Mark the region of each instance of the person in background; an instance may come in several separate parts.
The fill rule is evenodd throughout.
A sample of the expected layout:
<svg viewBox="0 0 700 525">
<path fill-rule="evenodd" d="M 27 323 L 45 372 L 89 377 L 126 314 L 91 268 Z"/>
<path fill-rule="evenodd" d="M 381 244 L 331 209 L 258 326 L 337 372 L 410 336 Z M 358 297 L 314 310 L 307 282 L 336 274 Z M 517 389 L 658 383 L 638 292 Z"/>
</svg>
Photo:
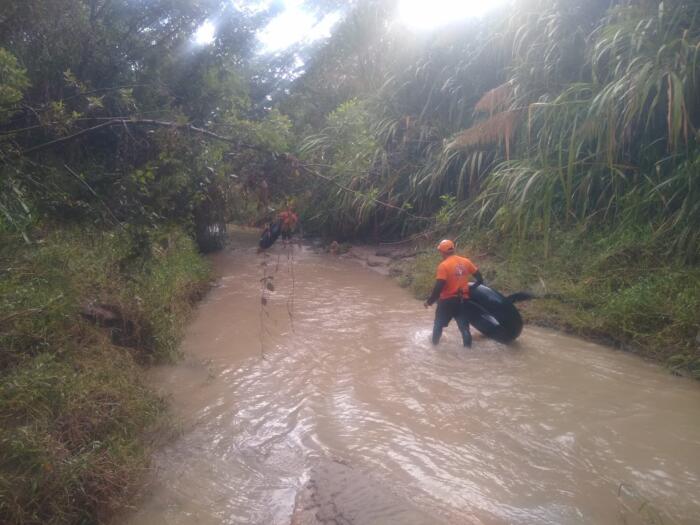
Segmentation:
<svg viewBox="0 0 700 525">
<path fill-rule="evenodd" d="M 424 306 L 428 308 L 437 301 L 437 305 L 432 336 L 432 342 L 435 346 L 439 343 L 443 330 L 454 318 L 462 335 L 464 347 L 471 347 L 472 340 L 470 330 L 468 313 L 470 292 L 469 285 L 470 276 L 474 276 L 477 287 L 484 281 L 479 269 L 467 258 L 456 255 L 454 242 L 446 239 L 440 242 L 437 248 L 443 259 L 437 268 L 435 285 L 429 298 L 425 301 Z"/>
<path fill-rule="evenodd" d="M 281 225 L 281 233 L 283 241 L 288 241 L 296 229 L 299 219 L 297 214 L 293 210 L 291 206 L 288 206 L 285 211 L 281 212 L 278 217 L 280 221 Z"/>
<path fill-rule="evenodd" d="M 335 240 L 330 244 L 329 249 L 329 251 L 331 255 L 335 256 L 339 255 L 340 246 L 338 242 Z"/>
</svg>

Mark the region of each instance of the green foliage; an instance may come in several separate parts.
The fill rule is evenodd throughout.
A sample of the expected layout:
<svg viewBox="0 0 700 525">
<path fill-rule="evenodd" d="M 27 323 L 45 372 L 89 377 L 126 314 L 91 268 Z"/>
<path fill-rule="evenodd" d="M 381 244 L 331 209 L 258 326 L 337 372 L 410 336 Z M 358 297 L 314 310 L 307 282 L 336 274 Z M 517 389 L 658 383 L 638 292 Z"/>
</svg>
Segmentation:
<svg viewBox="0 0 700 525">
<path fill-rule="evenodd" d="M 178 346 L 192 302 L 200 295 L 209 276 L 209 268 L 197 253 L 190 239 L 178 230 L 165 231 L 149 229 L 138 233 L 141 240 L 137 243 L 131 242 L 131 256 L 121 262 L 122 272 L 126 272 L 130 277 L 119 300 L 123 311 L 127 311 L 138 328 L 140 339 L 137 344 L 147 353 L 144 357 L 151 361 L 171 360 L 178 355 Z"/>
<path fill-rule="evenodd" d="M 251 134 L 254 138 L 255 142 L 275 153 L 284 153 L 289 151 L 293 140 L 291 119 L 276 109 L 273 109 L 265 114 L 264 118 L 258 121 L 252 121 L 248 122 Z"/>
<path fill-rule="evenodd" d="M 435 283 L 435 274 L 437 266 L 440 261 L 440 256 L 433 252 L 426 252 L 418 255 L 414 260 L 407 264 L 403 264 L 401 270 L 401 276 L 399 282 L 402 286 L 408 288 L 417 299 L 425 300 L 430 295 Z"/>
<path fill-rule="evenodd" d="M 6 237 L 2 249 L 3 277 L 1 284 L 0 318 L 5 320 L 0 328 L 0 345 L 3 349 L 0 369 L 21 361 L 25 356 L 58 350 L 69 343 L 74 336 L 72 330 L 79 321 L 81 309 L 90 302 L 113 305 L 132 326 L 132 346 L 137 347 L 145 359 L 154 360 L 172 357 L 189 301 L 207 278 L 207 268 L 195 251 L 190 240 L 180 231 L 132 227 L 127 231 L 103 234 L 80 229 L 54 232 L 36 248 L 20 246 Z"/>
<path fill-rule="evenodd" d="M 458 202 L 456 197 L 451 195 L 443 195 L 441 198 L 443 204 L 436 214 L 436 223 L 438 227 L 444 228 L 450 226 L 458 212 Z"/>
<path fill-rule="evenodd" d="M 198 235 L 213 223 L 221 227 L 227 213 L 226 194 L 238 189 L 229 175 L 234 172 L 243 181 L 266 169 L 270 151 L 285 152 L 290 142 L 289 123 L 279 112 L 253 107 L 250 94 L 254 80 L 249 70 L 257 28 L 266 22 L 266 13 L 253 14 L 221 0 L 165 0 L 118 2 L 99 0 L 69 0 L 58 2 L 29 0 L 5 7 L 0 22 L 0 210 L 3 221 L 23 232 L 35 220 L 77 223 L 88 222 L 112 226 L 117 222 L 154 226 L 175 220 Z M 191 39 L 198 25 L 211 16 L 216 18 L 218 36 L 210 46 L 197 46 Z M 146 125 L 150 121 L 189 124 L 231 139 L 227 142 L 158 125 Z M 115 117 L 128 119 L 124 124 L 102 127 Z M 59 146 L 40 149 L 54 140 L 70 138 Z M 239 143 L 253 145 L 252 154 L 242 153 Z"/>
<path fill-rule="evenodd" d="M 136 482 L 145 475 L 147 464 L 147 433 L 154 431 L 163 420 L 164 403 L 153 395 L 144 385 L 140 371 L 129 356 L 96 340 L 94 347 L 61 357 L 45 354 L 29 360 L 4 375 L 0 393 L 2 424 L 0 432 L 0 448 L 3 452 L 0 464 L 0 517 L 7 523 L 63 523 L 94 522 L 112 512 L 135 496 Z"/>
<path fill-rule="evenodd" d="M 191 302 L 205 286 L 209 269 L 196 253 L 191 240 L 178 229 L 131 228 L 127 231 L 105 232 L 78 228 L 53 232 L 37 240 L 37 246 L 27 246 L 20 237 L 4 231 L 0 247 L 0 451 L 0 520 L 4 523 L 70 523 L 103 521 L 112 512 L 133 498 L 146 468 L 150 444 L 163 422 L 164 403 L 145 387 L 137 361 L 172 360 Z M 100 328 L 83 316 L 88 305 L 105 305 L 120 318 L 107 328 Z"/>
<path fill-rule="evenodd" d="M 516 57 L 517 66 L 509 88 L 512 105 L 528 109 L 519 113 L 519 140 L 514 144 L 521 158 L 498 165 L 488 178 L 478 203 L 480 215 L 504 224 L 523 235 L 542 224 L 545 230 L 553 223 L 604 221 L 620 224 L 648 221 L 654 224 L 658 234 L 667 237 L 677 254 L 693 261 L 700 252 L 700 243 L 688 227 L 697 223 L 696 211 L 689 201 L 695 201 L 695 187 L 686 175 L 685 166 L 694 163 L 698 153 L 689 131 L 698 118 L 697 83 L 700 73 L 697 62 L 697 52 L 700 41 L 697 5 L 669 1 L 658 9 L 629 6 L 614 8 L 590 35 L 585 59 L 575 73 L 561 62 L 578 60 L 574 49 L 568 58 L 560 52 Z M 560 18 L 552 20 L 551 30 L 568 27 L 570 13 L 561 13 L 553 3 L 539 19 L 560 14 Z M 684 204 L 676 182 L 680 178 L 690 194 Z M 531 78 L 521 71 L 540 71 L 533 63 L 547 66 L 538 78 Z M 538 37 L 543 43 L 557 41 L 556 32 Z M 542 77 L 558 79 L 558 84 L 542 84 Z M 671 233 L 668 224 L 681 227 Z"/>
<path fill-rule="evenodd" d="M 478 221 L 523 240 L 532 235 L 544 235 L 544 254 L 549 253 L 549 231 L 554 228 L 609 227 L 624 229 L 631 224 L 651 224 L 655 237 L 680 258 L 692 263 L 700 258 L 696 180 L 698 151 L 697 130 L 700 123 L 700 8 L 696 2 L 609 2 L 605 0 L 577 3 L 548 0 L 525 0 L 515 3 L 509 16 L 498 12 L 476 25 L 466 21 L 433 37 L 407 44 L 406 37 L 391 24 L 364 23 L 374 42 L 382 42 L 382 54 L 363 79 L 342 84 L 348 95 L 334 106 L 324 106 L 330 115 L 348 99 L 367 108 L 366 131 L 376 144 L 370 163 L 346 161 L 349 181 L 372 180 L 361 191 L 374 190 L 382 200 L 404 204 L 423 215 L 433 214 L 442 225 L 446 219 L 445 195 L 456 200 L 449 220 Z M 330 71 L 363 56 L 364 48 L 330 41 L 321 61 L 298 83 L 295 101 L 307 91 L 322 102 Z M 363 200 L 349 195 L 344 205 L 345 233 L 367 233 Z M 373 210 L 372 218 L 388 236 L 407 229 L 406 218 L 386 210 Z M 337 132 L 309 134 L 304 144 L 321 152 L 331 151 L 348 138 Z M 375 82 L 380 70 L 385 80 L 377 93 L 362 83 Z M 337 164 L 317 162 L 327 176 L 338 170 Z M 363 136 L 357 122 L 346 123 L 354 138 Z M 324 199 L 336 206 L 342 201 L 340 192 Z M 389 16 L 377 10 L 373 20 Z"/>
<path fill-rule="evenodd" d="M 0 222 L 6 222 L 16 227 L 21 231 L 28 220 L 30 211 L 22 184 L 17 175 L 17 170 L 8 165 L 6 158 L 15 153 L 15 148 L 4 136 L 0 135 Z M 29 83 L 25 70 L 19 66 L 17 58 L 0 46 L 0 126 L 16 113 L 16 104 L 20 102 Z"/>
<path fill-rule="evenodd" d="M 328 116 L 326 127 L 317 135 L 308 138 L 302 148 L 303 153 L 315 154 L 333 166 L 333 173 L 340 176 L 353 174 L 357 171 L 367 171 L 369 167 L 376 145 L 369 129 L 370 116 L 366 105 L 357 100 L 351 100 L 341 105 Z"/>
<path fill-rule="evenodd" d="M 17 58 L 5 49 L 0 46 L 0 122 L 6 118 L 14 112 L 12 107 L 21 100 L 24 95 L 24 90 L 30 85 L 24 69 L 19 66 Z"/>
<path fill-rule="evenodd" d="M 379 182 L 370 172 L 378 145 L 369 129 L 370 115 L 366 104 L 356 100 L 352 100 L 343 104 L 328 116 L 326 125 L 320 133 L 307 137 L 301 147 L 303 158 L 312 165 L 324 168 L 336 184 L 317 185 L 308 200 L 305 218 L 310 225 L 317 224 L 322 233 L 332 232 L 342 237 L 355 234 L 369 227 L 380 191 L 375 185 Z"/>
<path fill-rule="evenodd" d="M 618 330 L 628 339 L 636 343 L 642 342 L 651 336 L 655 340 L 678 340 L 692 342 L 698 334 L 697 320 L 700 313 L 700 273 L 676 270 L 659 274 L 652 274 L 612 294 L 607 303 L 601 310 L 603 326 L 609 330 Z"/>
</svg>

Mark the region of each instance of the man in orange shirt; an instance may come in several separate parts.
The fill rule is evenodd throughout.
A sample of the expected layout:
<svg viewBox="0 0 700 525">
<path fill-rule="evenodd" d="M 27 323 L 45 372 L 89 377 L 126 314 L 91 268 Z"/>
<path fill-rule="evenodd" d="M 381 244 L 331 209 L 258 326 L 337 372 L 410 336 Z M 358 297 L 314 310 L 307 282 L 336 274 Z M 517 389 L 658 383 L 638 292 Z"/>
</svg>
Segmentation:
<svg viewBox="0 0 700 525">
<path fill-rule="evenodd" d="M 292 234 L 296 228 L 298 221 L 298 216 L 289 205 L 287 209 L 279 214 L 279 219 L 281 222 L 281 226 L 282 238 L 286 241 L 290 239 Z"/>
<path fill-rule="evenodd" d="M 463 339 L 464 347 L 471 347 L 471 338 L 468 314 L 470 292 L 469 287 L 469 277 L 473 275 L 477 286 L 483 283 L 483 278 L 477 267 L 469 259 L 455 255 L 455 243 L 450 240 L 442 240 L 437 248 L 444 260 L 438 265 L 435 286 L 429 298 L 424 302 L 426 309 L 437 301 L 437 306 L 432 338 L 433 345 L 438 345 L 443 330 L 452 319 L 456 320 Z"/>
</svg>

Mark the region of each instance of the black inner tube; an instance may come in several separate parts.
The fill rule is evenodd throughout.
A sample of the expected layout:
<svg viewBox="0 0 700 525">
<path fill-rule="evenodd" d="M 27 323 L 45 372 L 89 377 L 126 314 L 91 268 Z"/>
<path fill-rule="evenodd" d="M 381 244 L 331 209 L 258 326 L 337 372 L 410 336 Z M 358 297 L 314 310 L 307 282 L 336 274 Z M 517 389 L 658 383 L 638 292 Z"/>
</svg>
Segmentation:
<svg viewBox="0 0 700 525">
<path fill-rule="evenodd" d="M 470 301 L 465 303 L 470 323 L 484 335 L 497 341 L 506 344 L 515 340 L 522 333 L 523 323 L 521 315 L 511 300 L 491 288 L 482 284 L 478 286 L 470 285 Z"/>
<path fill-rule="evenodd" d="M 259 247 L 262 249 L 266 249 L 270 248 L 279 237 L 281 233 L 282 226 L 281 221 L 276 221 L 278 222 L 273 223 L 267 228 L 266 228 L 261 237 L 259 243 Z"/>
</svg>

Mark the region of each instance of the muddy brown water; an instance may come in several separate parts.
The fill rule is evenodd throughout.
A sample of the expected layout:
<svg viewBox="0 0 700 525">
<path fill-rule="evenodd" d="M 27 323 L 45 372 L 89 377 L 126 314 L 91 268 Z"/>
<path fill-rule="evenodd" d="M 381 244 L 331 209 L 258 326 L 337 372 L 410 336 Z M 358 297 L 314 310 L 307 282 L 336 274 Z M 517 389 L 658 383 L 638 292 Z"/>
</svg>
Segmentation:
<svg viewBox="0 0 700 525">
<path fill-rule="evenodd" d="M 307 247 L 274 247 L 267 258 L 256 254 L 250 239 L 239 239 L 235 246 L 211 258 L 220 278 L 187 329 L 183 362 L 153 370 L 152 382 L 171 399 L 174 412 L 183 420 L 183 434 L 156 455 L 153 483 L 135 511 L 120 521 L 129 525 L 156 524 L 458 524 L 539 524 L 700 523 L 700 386 L 635 357 L 547 330 L 528 327 L 517 344 L 507 347 L 476 336 L 473 350 L 462 349 L 456 327 L 451 324 L 437 349 L 428 344 L 433 311 L 427 311 L 389 278 L 371 271 L 354 261 L 315 252 Z M 264 312 L 260 308 L 262 260 L 276 283 Z"/>
</svg>

